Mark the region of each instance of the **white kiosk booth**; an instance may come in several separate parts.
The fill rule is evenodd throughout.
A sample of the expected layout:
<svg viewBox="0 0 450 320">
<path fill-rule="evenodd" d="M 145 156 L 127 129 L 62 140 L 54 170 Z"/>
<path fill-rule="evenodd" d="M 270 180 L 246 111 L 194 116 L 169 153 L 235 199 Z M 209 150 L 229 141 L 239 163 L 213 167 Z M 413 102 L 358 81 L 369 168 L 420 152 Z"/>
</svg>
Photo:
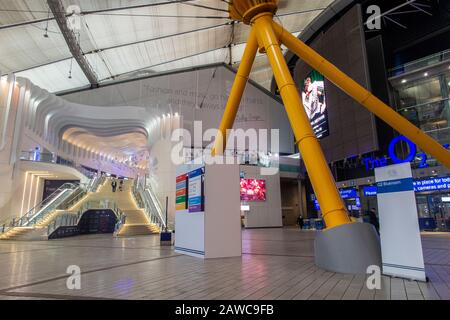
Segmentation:
<svg viewBox="0 0 450 320">
<path fill-rule="evenodd" d="M 241 236 L 240 205 L 240 193 L 239 186 L 240 176 L 239 165 L 235 164 L 228 165 L 222 164 L 205 165 L 201 164 L 186 164 L 178 167 L 176 173 L 176 205 L 175 228 L 175 252 L 202 258 L 216 258 L 241 256 L 242 251 Z"/>
</svg>

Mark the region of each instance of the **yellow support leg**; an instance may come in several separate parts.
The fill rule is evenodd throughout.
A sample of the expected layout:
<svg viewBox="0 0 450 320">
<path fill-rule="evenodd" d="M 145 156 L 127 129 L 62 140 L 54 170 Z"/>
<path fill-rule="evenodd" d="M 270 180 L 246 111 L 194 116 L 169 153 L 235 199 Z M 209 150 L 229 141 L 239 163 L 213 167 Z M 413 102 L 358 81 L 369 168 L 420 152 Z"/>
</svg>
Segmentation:
<svg viewBox="0 0 450 320">
<path fill-rule="evenodd" d="M 280 45 L 273 29 L 273 17 L 272 13 L 263 13 L 255 16 L 252 20 L 252 29 L 256 31 L 259 46 L 266 52 L 282 97 L 296 140 L 297 144 L 310 177 L 312 185 L 318 200 L 327 229 L 341 225 L 351 223 L 351 222 L 336 186 L 335 182 L 317 139 L 314 133 L 309 120 L 304 109 L 296 86 L 290 73 L 281 50 Z"/>
<path fill-rule="evenodd" d="M 255 33 L 251 31 L 239 68 L 236 75 L 224 113 L 222 120 L 219 127 L 219 133 L 216 138 L 213 150 L 212 151 L 212 156 L 218 155 L 222 155 L 224 150 L 226 149 L 227 134 L 227 130 L 232 129 L 238 110 L 252 67 L 258 49 L 258 45 Z"/>
<path fill-rule="evenodd" d="M 316 52 L 278 24 L 272 20 L 273 27 L 277 35 L 279 35 L 281 42 L 308 64 L 322 74 L 329 80 L 350 96 L 400 133 L 408 138 L 419 146 L 423 150 L 434 157 L 445 166 L 450 169 L 450 152 L 432 138 L 415 126 L 352 79 Z"/>
</svg>

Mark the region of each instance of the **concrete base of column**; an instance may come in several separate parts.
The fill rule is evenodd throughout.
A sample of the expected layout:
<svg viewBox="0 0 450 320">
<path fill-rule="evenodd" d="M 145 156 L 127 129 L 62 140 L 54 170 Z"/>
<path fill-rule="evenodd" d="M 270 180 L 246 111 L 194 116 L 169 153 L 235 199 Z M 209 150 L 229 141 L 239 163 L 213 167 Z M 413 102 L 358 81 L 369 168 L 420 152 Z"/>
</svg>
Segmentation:
<svg viewBox="0 0 450 320">
<path fill-rule="evenodd" d="M 367 267 L 372 265 L 382 266 L 380 240 L 375 228 L 371 224 L 363 223 L 353 223 L 343 225 L 319 232 L 315 239 L 315 262 L 318 267 L 330 271 L 342 273 L 357 274 L 366 274 Z"/>
</svg>

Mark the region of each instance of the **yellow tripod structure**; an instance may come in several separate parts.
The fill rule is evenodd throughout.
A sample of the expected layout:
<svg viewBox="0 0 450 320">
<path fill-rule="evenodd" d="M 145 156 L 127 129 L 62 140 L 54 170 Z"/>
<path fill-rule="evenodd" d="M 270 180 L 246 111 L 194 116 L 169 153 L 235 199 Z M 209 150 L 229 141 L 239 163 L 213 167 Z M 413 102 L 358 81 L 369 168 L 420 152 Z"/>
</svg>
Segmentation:
<svg viewBox="0 0 450 320">
<path fill-rule="evenodd" d="M 423 150 L 430 154 L 448 168 L 450 168 L 450 153 L 441 145 L 412 124 L 320 55 L 274 21 L 273 17 L 278 8 L 278 0 L 232 0 L 229 6 L 230 16 L 233 20 L 241 21 L 252 27 L 239 69 L 229 97 L 219 129 L 221 134 L 216 140 L 212 155 L 222 154 L 226 147 L 227 131 L 232 128 L 258 48 L 262 52 L 266 53 L 274 74 L 297 144 L 310 177 L 312 185 L 318 200 L 327 229 L 351 223 L 349 216 L 343 203 L 328 165 L 302 104 L 299 93 L 290 73 L 280 47 L 282 43 L 313 68 L 322 74 L 330 81 L 392 127 L 415 143 Z"/>
</svg>

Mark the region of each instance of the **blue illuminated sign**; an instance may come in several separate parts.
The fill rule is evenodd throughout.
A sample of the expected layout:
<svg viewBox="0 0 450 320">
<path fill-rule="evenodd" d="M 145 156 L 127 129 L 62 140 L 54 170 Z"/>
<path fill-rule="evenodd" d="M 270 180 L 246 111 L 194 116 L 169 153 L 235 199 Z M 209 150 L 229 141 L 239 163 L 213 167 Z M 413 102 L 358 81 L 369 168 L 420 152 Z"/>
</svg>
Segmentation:
<svg viewBox="0 0 450 320">
<path fill-rule="evenodd" d="M 417 148 L 415 144 L 410 140 L 404 136 L 396 136 L 390 143 L 388 149 L 389 158 L 393 164 L 398 164 L 408 162 L 412 162 L 416 158 L 420 160 L 418 167 L 421 168 L 425 168 L 429 166 L 427 162 L 428 156 L 424 153 L 417 153 Z M 379 167 L 389 166 L 389 159 L 386 157 L 375 158 L 371 157 L 364 157 L 363 160 L 366 170 L 369 171 Z M 401 159 L 396 155 L 395 150 L 396 144 L 402 141 L 406 142 L 408 146 L 409 152 L 405 159 Z M 442 146 L 446 149 L 449 149 L 449 144 L 445 144 Z"/>
<path fill-rule="evenodd" d="M 320 208 L 319 204 L 317 200 L 314 200 L 314 206 L 316 211 L 319 211 L 320 209 Z"/>
<path fill-rule="evenodd" d="M 450 176 L 446 176 L 448 177 L 439 177 L 427 179 L 417 180 L 416 179 L 413 183 L 414 187 L 414 191 L 418 192 L 425 191 L 445 190 L 450 189 Z"/>
<path fill-rule="evenodd" d="M 356 198 L 357 196 L 357 190 L 355 189 L 344 189 L 339 191 L 342 198 L 343 199 L 347 199 Z"/>
<path fill-rule="evenodd" d="M 389 156 L 392 161 L 394 164 L 398 164 L 406 162 L 411 162 L 413 161 L 415 157 L 417 152 L 417 148 L 415 144 L 407 138 L 404 136 L 396 136 L 391 142 L 388 149 Z M 397 143 L 403 141 L 407 143 L 409 149 L 409 153 L 405 159 L 402 159 L 398 158 L 395 152 L 395 147 Z"/>
<path fill-rule="evenodd" d="M 342 199 L 356 199 L 356 205 L 359 209 L 360 205 L 360 198 L 359 200 L 357 189 L 343 189 L 339 191 Z M 319 203 L 318 202 L 314 195 L 311 195 L 314 200 L 314 204 L 315 210 L 319 211 L 320 209 Z"/>
<path fill-rule="evenodd" d="M 433 191 L 446 190 L 450 190 L 450 176 L 445 177 L 440 177 L 424 179 L 419 179 L 413 180 L 413 186 L 415 192 Z M 377 186 L 369 186 L 363 188 L 365 196 L 377 196 Z"/>
<path fill-rule="evenodd" d="M 364 196 L 376 196 L 377 194 L 377 187 L 375 186 L 368 186 L 363 188 L 363 192 Z"/>
</svg>

